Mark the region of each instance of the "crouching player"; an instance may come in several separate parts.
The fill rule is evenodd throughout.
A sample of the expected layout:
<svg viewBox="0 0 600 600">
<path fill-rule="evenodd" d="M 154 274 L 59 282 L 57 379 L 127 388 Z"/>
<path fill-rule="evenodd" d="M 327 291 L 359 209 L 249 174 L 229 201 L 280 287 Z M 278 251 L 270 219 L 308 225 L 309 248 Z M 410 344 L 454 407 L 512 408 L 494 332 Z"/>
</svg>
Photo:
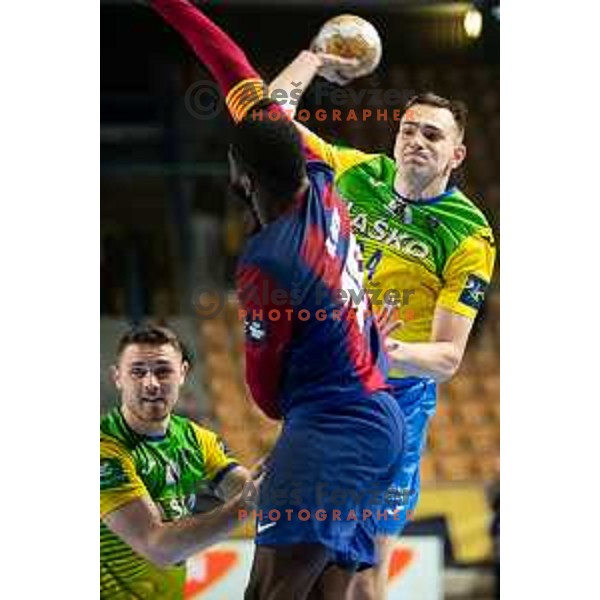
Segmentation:
<svg viewBox="0 0 600 600">
<path fill-rule="evenodd" d="M 135 328 L 125 334 L 119 344 L 114 380 L 121 397 L 121 404 L 102 418 L 100 430 L 101 597 L 113 600 L 136 598 L 144 600 L 182 599 L 185 581 L 185 559 L 225 537 L 238 522 L 239 511 L 251 509 L 255 487 L 249 494 L 243 489 L 250 474 L 226 452 L 223 444 L 214 433 L 183 417 L 172 414 L 189 367 L 178 338 L 166 328 L 149 325 Z"/>
</svg>

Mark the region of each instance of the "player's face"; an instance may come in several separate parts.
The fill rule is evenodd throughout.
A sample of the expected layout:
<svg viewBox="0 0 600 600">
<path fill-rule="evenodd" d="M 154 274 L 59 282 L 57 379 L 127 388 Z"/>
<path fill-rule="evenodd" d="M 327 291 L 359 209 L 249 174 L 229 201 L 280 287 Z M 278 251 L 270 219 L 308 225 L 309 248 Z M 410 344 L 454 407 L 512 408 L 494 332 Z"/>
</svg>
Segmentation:
<svg viewBox="0 0 600 600">
<path fill-rule="evenodd" d="M 467 152 L 462 142 L 462 137 L 451 112 L 447 109 L 424 105 L 415 105 L 408 109 L 402 118 L 394 149 L 394 155 L 401 175 L 427 184 L 437 178 L 449 176 L 452 170 L 458 167 L 462 162 Z"/>
<path fill-rule="evenodd" d="M 170 344 L 159 345 L 131 344 L 124 349 L 115 372 L 115 383 L 120 392 L 124 408 L 138 420 L 148 424 L 164 421 L 172 411 L 179 397 L 179 391 L 185 380 L 188 368 L 180 353 Z"/>
</svg>

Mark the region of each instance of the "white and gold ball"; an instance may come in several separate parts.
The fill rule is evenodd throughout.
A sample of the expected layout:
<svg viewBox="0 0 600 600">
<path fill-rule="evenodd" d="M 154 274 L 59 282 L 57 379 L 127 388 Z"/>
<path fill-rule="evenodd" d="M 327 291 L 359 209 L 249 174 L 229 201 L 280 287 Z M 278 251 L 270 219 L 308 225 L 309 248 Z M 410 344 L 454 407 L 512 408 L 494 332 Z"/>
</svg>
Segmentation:
<svg viewBox="0 0 600 600">
<path fill-rule="evenodd" d="M 320 74 L 330 81 L 339 82 L 339 73 L 347 80 L 355 79 L 372 73 L 376 68 L 381 60 L 382 50 L 381 40 L 377 29 L 368 21 L 356 15 L 344 14 L 335 17 L 327 21 L 321 28 L 313 42 L 313 50 L 317 52 L 331 54 L 346 58 L 355 58 L 358 62 L 356 67 L 346 66 L 320 70 Z"/>
</svg>

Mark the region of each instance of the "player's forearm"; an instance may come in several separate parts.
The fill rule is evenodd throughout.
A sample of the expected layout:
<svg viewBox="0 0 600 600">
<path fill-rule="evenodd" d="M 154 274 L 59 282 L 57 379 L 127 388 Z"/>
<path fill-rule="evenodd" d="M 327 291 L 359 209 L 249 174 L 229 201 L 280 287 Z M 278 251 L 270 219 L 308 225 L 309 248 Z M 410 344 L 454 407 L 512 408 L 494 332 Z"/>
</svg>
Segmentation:
<svg viewBox="0 0 600 600">
<path fill-rule="evenodd" d="M 315 53 L 305 50 L 300 53 L 269 85 L 269 95 L 282 106 L 290 117 L 295 116 L 300 99 L 316 75 L 322 63 L 320 57 Z M 280 103 L 285 99 L 285 103 Z"/>
<path fill-rule="evenodd" d="M 462 358 L 462 351 L 453 342 L 439 342 L 407 343 L 394 340 L 386 344 L 391 369 L 401 369 L 405 373 L 416 376 L 429 377 L 440 383 L 448 380 L 454 375 L 460 365 Z"/>
<path fill-rule="evenodd" d="M 185 518 L 175 522 L 159 524 L 149 535 L 146 545 L 146 556 L 153 562 L 161 566 L 166 566 L 176 564 L 185 560 L 194 554 L 225 538 L 242 520 L 239 515 L 245 516 L 249 513 L 248 504 L 243 498 L 243 494 L 222 505 L 222 507 L 206 513 Z"/>
<path fill-rule="evenodd" d="M 191 47 L 196 55 L 211 72 L 226 97 L 229 110 L 237 121 L 239 116 L 232 111 L 232 104 L 227 96 L 230 91 L 240 82 L 249 80 L 255 83 L 250 89 L 246 88 L 245 103 L 252 102 L 252 104 L 264 97 L 264 84 L 256 70 L 252 67 L 244 53 L 238 45 L 200 10 L 187 0 L 152 0 L 151 5 L 164 19 L 168 23 L 181 34 Z"/>
</svg>

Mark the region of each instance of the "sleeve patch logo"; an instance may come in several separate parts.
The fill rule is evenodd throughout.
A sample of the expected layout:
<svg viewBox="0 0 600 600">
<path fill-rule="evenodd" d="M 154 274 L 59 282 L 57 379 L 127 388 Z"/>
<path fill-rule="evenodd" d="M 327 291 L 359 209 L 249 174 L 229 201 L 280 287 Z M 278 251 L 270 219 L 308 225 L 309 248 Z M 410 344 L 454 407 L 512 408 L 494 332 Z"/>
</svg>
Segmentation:
<svg viewBox="0 0 600 600">
<path fill-rule="evenodd" d="M 109 458 L 107 459 L 102 459 L 100 463 L 100 489 L 103 490 L 114 488 L 129 482 L 128 476 L 125 472 L 121 463 L 117 458 Z"/>
<path fill-rule="evenodd" d="M 232 457 L 232 454 L 233 455 L 231 450 L 222 438 L 218 437 L 217 439 L 217 443 L 219 448 L 223 454 L 227 457 Z"/>
<path fill-rule="evenodd" d="M 263 320 L 257 319 L 250 319 L 246 317 L 244 326 L 245 330 L 245 334 L 248 339 L 255 342 L 261 342 L 265 338 L 266 334 L 266 325 Z"/>
<path fill-rule="evenodd" d="M 464 304 L 478 311 L 483 303 L 488 284 L 486 281 L 475 275 L 469 274 L 466 284 L 460 296 L 459 301 Z"/>
</svg>

